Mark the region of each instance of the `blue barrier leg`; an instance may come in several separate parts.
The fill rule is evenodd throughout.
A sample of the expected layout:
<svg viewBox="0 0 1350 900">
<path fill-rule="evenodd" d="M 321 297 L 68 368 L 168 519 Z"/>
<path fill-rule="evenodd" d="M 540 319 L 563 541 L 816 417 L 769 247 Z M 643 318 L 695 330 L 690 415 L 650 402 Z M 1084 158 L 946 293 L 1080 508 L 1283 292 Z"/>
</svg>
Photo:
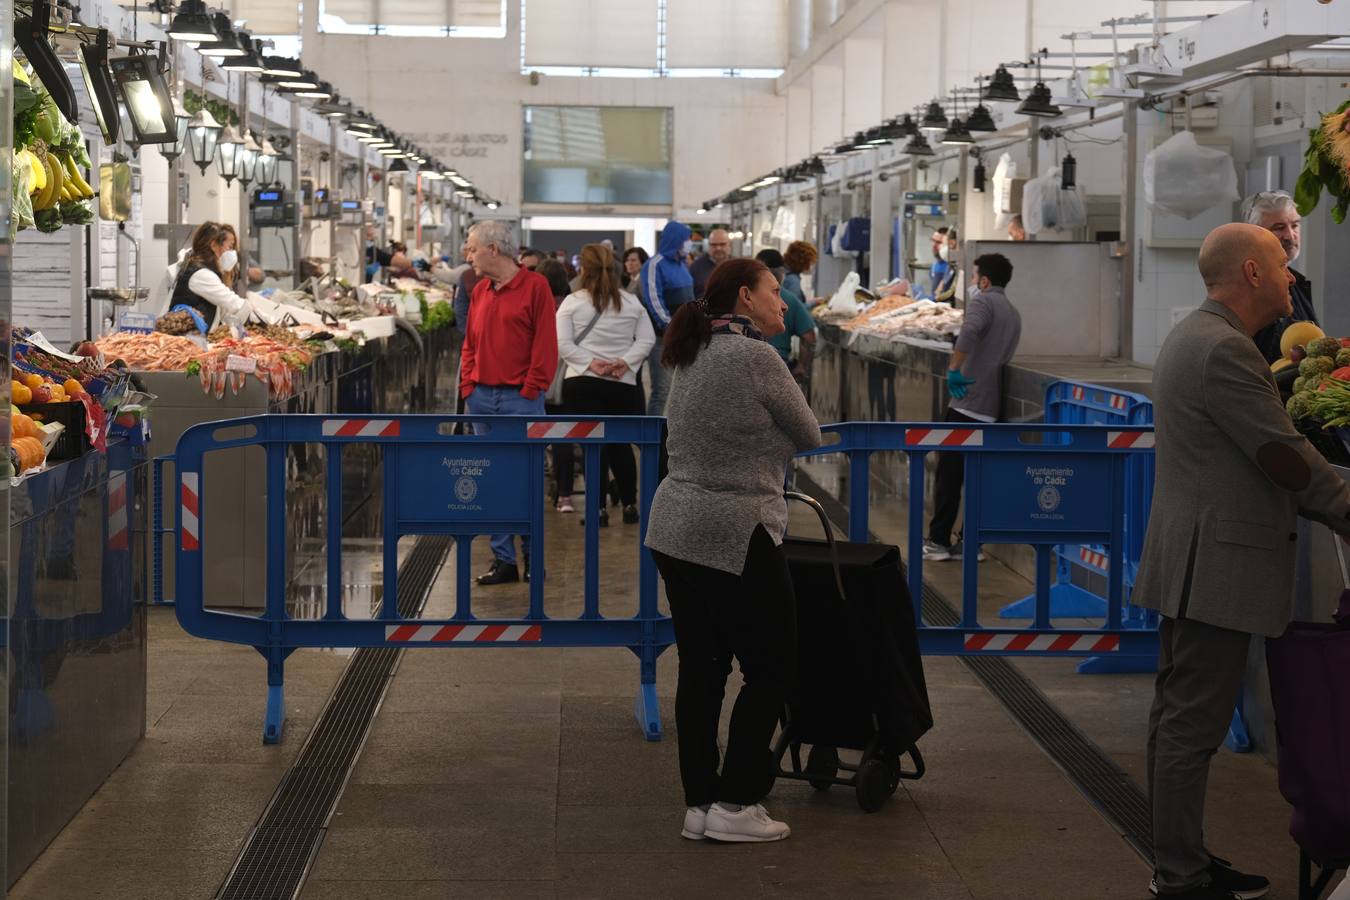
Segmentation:
<svg viewBox="0 0 1350 900">
<path fill-rule="evenodd" d="M 1071 583 L 1071 565 L 1056 551 L 1057 560 L 1056 571 L 1056 583 L 1050 586 L 1049 614 L 1051 618 L 1104 618 L 1106 614 L 1106 601 Z M 1035 617 L 1035 593 L 1004 607 L 1000 610 L 999 617 L 1005 619 L 1030 619 Z"/>
<path fill-rule="evenodd" d="M 1254 748 L 1245 721 L 1244 702 L 1241 695 L 1234 711 L 1228 734 L 1225 740 L 1225 746 L 1234 753 L 1248 753 Z"/>
<path fill-rule="evenodd" d="M 654 623 L 646 622 L 643 627 L 643 644 L 630 649 L 640 658 L 640 681 L 635 701 L 634 711 L 637 722 L 647 741 L 654 742 L 662 740 L 662 728 L 660 711 L 656 688 L 656 661 L 660 651 L 655 645 Z"/>
<path fill-rule="evenodd" d="M 1117 654 L 1089 657 L 1080 662 L 1076 668 L 1078 674 L 1094 675 L 1099 674 L 1135 674 L 1152 673 L 1157 671 L 1157 656 L 1121 656 Z"/>
<path fill-rule="evenodd" d="M 284 661 L 294 649 L 277 646 L 255 648 L 267 658 L 268 672 L 267 678 L 268 682 L 263 738 L 264 744 L 276 744 L 280 742 L 283 730 L 285 718 L 284 675 Z"/>
</svg>

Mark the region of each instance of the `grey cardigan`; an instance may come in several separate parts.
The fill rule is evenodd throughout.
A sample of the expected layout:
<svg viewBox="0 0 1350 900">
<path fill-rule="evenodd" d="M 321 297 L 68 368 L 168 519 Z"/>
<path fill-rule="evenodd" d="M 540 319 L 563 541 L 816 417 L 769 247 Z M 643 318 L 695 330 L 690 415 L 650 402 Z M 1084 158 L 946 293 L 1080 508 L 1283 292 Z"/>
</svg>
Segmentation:
<svg viewBox="0 0 1350 900">
<path fill-rule="evenodd" d="M 693 364 L 675 371 L 667 405 L 669 475 L 657 489 L 651 510 L 645 546 L 674 558 L 737 575 L 742 574 L 753 529 L 762 524 L 776 543 L 782 542 L 788 516 L 783 495 L 786 468 L 795 454 L 821 445 L 820 426 L 787 368 L 771 345 L 742 335 L 715 335 Z"/>
</svg>

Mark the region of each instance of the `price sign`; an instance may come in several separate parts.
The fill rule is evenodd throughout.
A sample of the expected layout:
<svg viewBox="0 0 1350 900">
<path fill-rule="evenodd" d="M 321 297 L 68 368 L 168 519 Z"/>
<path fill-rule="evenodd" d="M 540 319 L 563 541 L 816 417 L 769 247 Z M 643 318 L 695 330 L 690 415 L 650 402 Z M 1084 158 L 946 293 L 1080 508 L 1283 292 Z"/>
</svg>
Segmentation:
<svg viewBox="0 0 1350 900">
<path fill-rule="evenodd" d="M 237 372 L 245 374 L 255 374 L 257 367 L 257 361 L 252 358 L 231 354 L 226 358 L 225 368 L 227 372 Z"/>
<path fill-rule="evenodd" d="M 118 327 L 120 331 L 136 333 L 151 333 L 154 329 L 156 322 L 156 317 L 150 314 L 127 311 L 120 314 L 118 318 Z"/>
</svg>

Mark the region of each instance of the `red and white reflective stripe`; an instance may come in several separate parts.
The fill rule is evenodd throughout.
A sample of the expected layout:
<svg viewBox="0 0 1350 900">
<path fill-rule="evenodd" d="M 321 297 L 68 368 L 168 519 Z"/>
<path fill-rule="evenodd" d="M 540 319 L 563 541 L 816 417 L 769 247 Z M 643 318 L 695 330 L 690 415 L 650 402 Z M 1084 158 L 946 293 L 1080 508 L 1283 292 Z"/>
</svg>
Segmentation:
<svg viewBox="0 0 1350 900">
<path fill-rule="evenodd" d="M 983 446 L 983 429 L 907 429 L 905 433 L 905 442 L 907 446 L 941 446 L 945 447 L 962 446 Z"/>
<path fill-rule="evenodd" d="M 1080 558 L 1082 562 L 1088 565 L 1104 571 L 1109 571 L 1109 557 L 1105 555 L 1089 549 L 1083 546 L 1080 550 Z"/>
<path fill-rule="evenodd" d="M 1142 448 L 1155 448 L 1155 434 L 1151 431 L 1131 431 L 1127 432 L 1107 432 L 1108 448 L 1115 449 Z"/>
<path fill-rule="evenodd" d="M 442 643 L 509 643 L 540 642 L 542 637 L 541 625 L 450 625 L 443 626 L 425 625 L 401 625 L 397 626 L 386 626 L 386 640 L 391 642 Z"/>
<path fill-rule="evenodd" d="M 598 421 L 566 422 L 527 422 L 527 438 L 532 439 L 570 439 L 603 438 L 605 431 L 604 422 Z"/>
<path fill-rule="evenodd" d="M 400 432 L 400 424 L 398 420 L 329 419 L 322 422 L 322 435 L 327 436 L 352 437 L 379 437 L 398 436 Z"/>
<path fill-rule="evenodd" d="M 127 495 L 127 477 L 124 472 L 110 476 L 108 486 L 107 513 L 108 547 L 112 550 L 127 550 L 129 545 L 128 520 L 126 507 Z"/>
<path fill-rule="evenodd" d="M 1081 400 L 1085 399 L 1085 391 L 1083 387 L 1079 386 L 1074 386 L 1071 393 L 1074 400 Z"/>
<path fill-rule="evenodd" d="M 1110 405 L 1113 409 L 1124 410 L 1127 406 L 1129 399 L 1122 395 L 1112 395 L 1110 398 Z"/>
<path fill-rule="evenodd" d="M 196 551 L 200 546 L 199 503 L 199 474 L 194 472 L 185 472 L 181 474 L 182 488 L 179 523 L 181 534 L 181 546 L 183 550 Z"/>
<path fill-rule="evenodd" d="M 1119 651 L 1121 639 L 1116 635 L 1039 634 L 986 632 L 966 634 L 964 640 L 965 651 L 978 652 L 1030 652 L 1035 651 L 1075 653 L 1089 652 L 1094 653 Z"/>
</svg>

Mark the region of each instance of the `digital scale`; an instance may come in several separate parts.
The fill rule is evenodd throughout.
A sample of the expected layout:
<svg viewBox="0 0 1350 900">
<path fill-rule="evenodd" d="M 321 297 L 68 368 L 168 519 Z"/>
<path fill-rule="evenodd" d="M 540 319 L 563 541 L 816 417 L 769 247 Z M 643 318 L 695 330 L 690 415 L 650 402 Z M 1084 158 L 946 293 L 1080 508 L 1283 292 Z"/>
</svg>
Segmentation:
<svg viewBox="0 0 1350 900">
<path fill-rule="evenodd" d="M 312 219 L 325 220 L 335 218 L 338 212 L 339 197 L 328 188 L 319 188 L 314 191 Z"/>
<path fill-rule="evenodd" d="M 339 204 L 340 213 L 339 217 L 340 225 L 361 227 L 365 221 L 364 202 L 357 200 L 341 200 Z"/>
<path fill-rule="evenodd" d="M 904 193 L 903 210 L 904 219 L 929 218 L 946 218 L 949 214 L 949 209 L 945 204 L 949 203 L 954 206 L 959 200 L 959 194 L 946 194 L 934 191 L 908 191 Z"/>
<path fill-rule="evenodd" d="M 250 209 L 252 226 L 259 228 L 275 228 L 294 227 L 297 223 L 297 206 L 293 192 L 279 189 L 260 189 L 254 191 Z"/>
</svg>

